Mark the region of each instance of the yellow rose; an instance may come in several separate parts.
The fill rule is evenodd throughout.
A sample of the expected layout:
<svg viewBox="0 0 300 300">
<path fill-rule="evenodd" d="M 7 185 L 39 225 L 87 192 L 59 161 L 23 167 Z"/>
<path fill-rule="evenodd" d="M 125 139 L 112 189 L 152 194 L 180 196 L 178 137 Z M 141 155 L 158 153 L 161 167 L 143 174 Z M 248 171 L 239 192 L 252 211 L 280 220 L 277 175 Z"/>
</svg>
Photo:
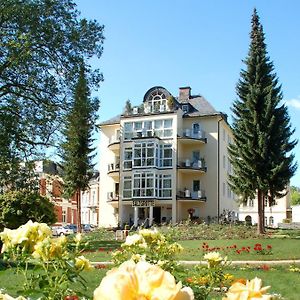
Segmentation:
<svg viewBox="0 0 300 300">
<path fill-rule="evenodd" d="M 2 294 L 0 291 L 0 300 L 26 300 L 24 297 L 20 296 L 16 298 L 14 298 L 10 296 L 7 294 Z"/>
<path fill-rule="evenodd" d="M 219 253 L 217 252 L 210 252 L 205 255 L 204 254 L 204 259 L 208 261 L 208 265 L 209 267 L 213 267 L 220 264 L 223 260 L 223 259 Z"/>
<path fill-rule="evenodd" d="M 256 300 L 260 299 L 267 300 L 271 300 L 273 295 L 269 295 L 265 293 L 270 287 L 271 286 L 263 287 L 262 286 L 262 280 L 256 277 L 250 281 L 247 280 L 246 284 L 240 283 L 242 282 L 237 282 L 235 283 L 231 286 L 226 294 L 227 297 L 222 299 L 223 300 Z"/>
<path fill-rule="evenodd" d="M 119 267 L 107 272 L 107 275 L 102 280 L 98 288 L 94 292 L 94 300 L 146 300 L 193 300 L 194 298 L 193 291 L 189 288 L 182 288 L 181 282 L 176 284 L 175 279 L 170 273 L 163 270 L 159 267 L 144 261 L 141 261 L 136 264 L 132 261 L 126 261 Z"/>
<path fill-rule="evenodd" d="M 75 258 L 75 267 L 80 270 L 88 270 L 86 271 L 93 269 L 93 267 L 88 259 L 87 260 L 84 256 L 80 256 Z"/>
<path fill-rule="evenodd" d="M 124 246 L 131 246 L 139 244 L 143 244 L 145 243 L 144 239 L 141 235 L 137 234 L 132 234 L 134 235 L 130 235 L 126 237 L 125 243 L 122 244 L 122 248 Z"/>
</svg>

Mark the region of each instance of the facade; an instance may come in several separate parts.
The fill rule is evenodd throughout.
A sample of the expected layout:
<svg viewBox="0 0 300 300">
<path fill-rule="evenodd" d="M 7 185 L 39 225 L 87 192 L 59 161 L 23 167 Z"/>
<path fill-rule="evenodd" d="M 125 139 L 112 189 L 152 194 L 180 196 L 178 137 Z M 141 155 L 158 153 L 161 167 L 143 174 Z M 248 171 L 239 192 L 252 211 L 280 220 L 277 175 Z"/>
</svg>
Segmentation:
<svg viewBox="0 0 300 300">
<path fill-rule="evenodd" d="M 40 186 L 40 194 L 49 198 L 54 204 L 57 218 L 57 223 L 54 225 L 77 224 L 77 209 L 76 202 L 75 198 L 67 199 L 63 197 L 63 183 L 58 171 L 57 165 L 53 162 L 49 161 L 37 161 L 35 164 L 35 171 L 39 178 Z"/>
<path fill-rule="evenodd" d="M 83 192 L 82 190 L 81 195 L 81 223 L 84 224 L 90 224 L 96 226 L 98 226 L 98 213 L 99 205 L 100 177 L 98 172 L 96 172 L 92 178 L 89 183 L 89 189 Z"/>
<path fill-rule="evenodd" d="M 156 86 L 146 92 L 142 104 L 138 107 L 129 108 L 122 114 L 100 124 L 101 133 L 100 142 L 100 169 L 101 179 L 100 186 L 99 225 L 104 227 L 128 224 L 137 226 L 141 224 L 149 225 L 153 223 L 170 222 L 174 223 L 191 218 L 206 221 L 218 220 L 225 211 L 236 211 L 235 197 L 227 183 L 227 176 L 231 171 L 231 166 L 228 159 L 227 146 L 232 140 L 232 134 L 225 115 L 215 110 L 209 102 L 199 95 L 191 95 L 191 87 L 180 88 L 178 97 L 173 97 L 169 91 L 162 87 Z"/>
<path fill-rule="evenodd" d="M 270 227 L 278 227 L 278 223 L 283 223 L 285 219 L 292 219 L 292 210 L 290 204 L 290 194 L 289 189 L 287 195 L 283 197 L 276 200 L 276 204 L 270 207 L 267 200 L 265 202 L 265 226 Z M 250 224 L 258 224 L 258 204 L 257 199 L 252 199 L 247 201 L 247 203 L 243 204 L 239 207 L 239 220 Z M 293 219 L 294 217 L 294 211 L 293 213 Z"/>
</svg>

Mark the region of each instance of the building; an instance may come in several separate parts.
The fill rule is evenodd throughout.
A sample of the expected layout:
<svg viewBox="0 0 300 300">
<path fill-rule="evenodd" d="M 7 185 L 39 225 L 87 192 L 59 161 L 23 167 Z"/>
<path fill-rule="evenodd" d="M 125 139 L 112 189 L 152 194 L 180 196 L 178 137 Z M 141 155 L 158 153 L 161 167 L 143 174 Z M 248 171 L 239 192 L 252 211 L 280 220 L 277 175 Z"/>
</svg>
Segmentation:
<svg viewBox="0 0 300 300">
<path fill-rule="evenodd" d="M 59 174 L 58 168 L 56 163 L 49 161 L 44 160 L 35 162 L 35 172 L 39 178 L 40 186 L 40 194 L 47 197 L 54 203 L 57 219 L 56 225 L 75 224 L 77 223 L 77 207 L 75 198 L 67 199 L 63 197 L 63 182 Z"/>
<path fill-rule="evenodd" d="M 278 224 L 283 223 L 287 219 L 292 219 L 292 209 L 290 205 L 290 192 L 288 188 L 288 193 L 284 196 L 275 200 L 275 205 L 269 206 L 267 198 L 265 201 L 265 226 L 270 227 L 278 227 Z M 258 224 L 258 203 L 257 198 L 246 201 L 248 202 L 240 205 L 239 210 L 239 220 L 244 221 L 249 224 Z M 294 212 L 293 217 L 294 219 Z"/>
<path fill-rule="evenodd" d="M 217 220 L 226 211 L 233 211 L 237 209 L 233 194 L 227 182 L 227 174 L 231 172 L 231 165 L 228 159 L 227 146 L 232 140 L 232 133 L 226 115 L 215 110 L 211 104 L 203 97 L 199 95 L 192 95 L 190 87 L 180 87 L 178 97 L 173 97 L 171 93 L 163 87 L 155 86 L 147 91 L 140 106 L 132 108 L 128 107 L 124 113 L 100 124 L 101 133 L 100 140 L 100 172 L 101 176 L 100 189 L 99 220 L 99 226 L 112 226 L 128 224 L 144 224 L 149 225 L 153 223 L 170 222 L 174 223 L 191 218 L 207 221 Z"/>
<path fill-rule="evenodd" d="M 94 172 L 93 176 L 89 182 L 89 188 L 85 191 L 81 191 L 81 223 L 84 224 L 90 224 L 96 226 L 98 226 L 98 214 L 99 204 L 100 178 L 99 172 Z"/>
</svg>

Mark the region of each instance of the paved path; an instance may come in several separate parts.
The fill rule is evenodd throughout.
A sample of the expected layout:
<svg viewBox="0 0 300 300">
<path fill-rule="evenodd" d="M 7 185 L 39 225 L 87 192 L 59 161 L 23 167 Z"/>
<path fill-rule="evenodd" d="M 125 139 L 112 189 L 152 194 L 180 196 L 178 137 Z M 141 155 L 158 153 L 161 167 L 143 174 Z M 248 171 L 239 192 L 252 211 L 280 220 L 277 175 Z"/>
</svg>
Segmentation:
<svg viewBox="0 0 300 300">
<path fill-rule="evenodd" d="M 251 260 L 253 261 L 230 261 L 232 265 L 264 265 L 262 264 L 271 265 L 275 265 L 294 264 L 300 264 L 300 260 L 282 260 L 262 261 L 255 261 Z M 180 264 L 189 265 L 199 265 L 197 264 L 204 265 L 208 263 L 205 261 L 179 261 Z M 92 265 L 103 265 L 107 266 L 109 265 L 113 265 L 113 263 L 109 261 L 107 262 L 92 262 Z"/>
</svg>

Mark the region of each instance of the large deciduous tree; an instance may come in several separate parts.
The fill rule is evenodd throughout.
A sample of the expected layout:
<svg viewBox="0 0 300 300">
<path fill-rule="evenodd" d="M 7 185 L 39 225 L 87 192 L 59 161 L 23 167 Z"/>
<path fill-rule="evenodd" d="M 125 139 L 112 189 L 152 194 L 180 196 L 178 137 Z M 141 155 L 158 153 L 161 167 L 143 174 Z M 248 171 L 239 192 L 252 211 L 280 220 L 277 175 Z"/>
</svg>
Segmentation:
<svg viewBox="0 0 300 300">
<path fill-rule="evenodd" d="M 96 114 L 99 107 L 99 101 L 95 98 L 91 98 L 87 79 L 86 79 L 83 65 L 80 70 L 79 76 L 74 94 L 74 101 L 72 108 L 67 116 L 64 134 L 65 140 L 62 144 L 62 159 L 64 186 L 65 194 L 69 197 L 75 195 L 77 204 L 77 220 L 78 230 L 81 231 L 81 206 L 80 191 L 85 191 L 88 187 L 94 165 L 92 161 L 95 155 L 93 145 L 94 140 L 92 136 L 95 128 L 95 122 L 97 118 Z"/>
<path fill-rule="evenodd" d="M 102 79 L 102 74 L 96 69 L 92 69 L 87 62 L 93 56 L 98 58 L 102 55 L 103 35 L 103 26 L 99 25 L 97 21 L 81 18 L 73 0 L 0 0 L 0 139 L 0 186 L 11 185 L 12 174 L 18 174 L 19 162 L 29 158 L 33 159 L 40 151 L 42 147 L 52 145 L 55 139 L 51 139 L 59 127 L 71 102 L 74 85 L 78 76 L 79 66 L 84 61 L 91 88 L 97 88 Z"/>
<path fill-rule="evenodd" d="M 19 191 L 11 191 L 0 195 L 0 231 L 5 227 L 12 229 L 18 228 L 20 226 L 24 224 L 29 220 L 46 223 L 50 225 L 56 222 L 56 215 L 54 211 L 54 206 L 47 197 L 41 196 L 38 192 L 32 191 L 21 190 Z"/>
<path fill-rule="evenodd" d="M 241 71 L 240 77 L 237 87 L 238 98 L 233 104 L 232 110 L 234 115 L 233 130 L 235 143 L 228 148 L 234 172 L 230 177 L 231 186 L 236 193 L 241 196 L 244 201 L 257 197 L 258 201 L 258 233 L 264 233 L 264 214 L 265 198 L 269 200 L 270 205 L 274 204 L 275 198 L 283 195 L 285 189 L 296 170 L 296 164 L 292 162 L 295 156 L 289 152 L 296 146 L 296 141 L 291 141 L 291 137 L 294 132 L 291 128 L 290 121 L 286 106 L 281 103 L 282 97 L 281 87 L 278 83 L 278 79 L 274 71 L 273 64 L 268 57 L 263 29 L 255 9 L 252 18 L 251 42 L 248 55 L 245 60 L 246 69 Z"/>
</svg>

